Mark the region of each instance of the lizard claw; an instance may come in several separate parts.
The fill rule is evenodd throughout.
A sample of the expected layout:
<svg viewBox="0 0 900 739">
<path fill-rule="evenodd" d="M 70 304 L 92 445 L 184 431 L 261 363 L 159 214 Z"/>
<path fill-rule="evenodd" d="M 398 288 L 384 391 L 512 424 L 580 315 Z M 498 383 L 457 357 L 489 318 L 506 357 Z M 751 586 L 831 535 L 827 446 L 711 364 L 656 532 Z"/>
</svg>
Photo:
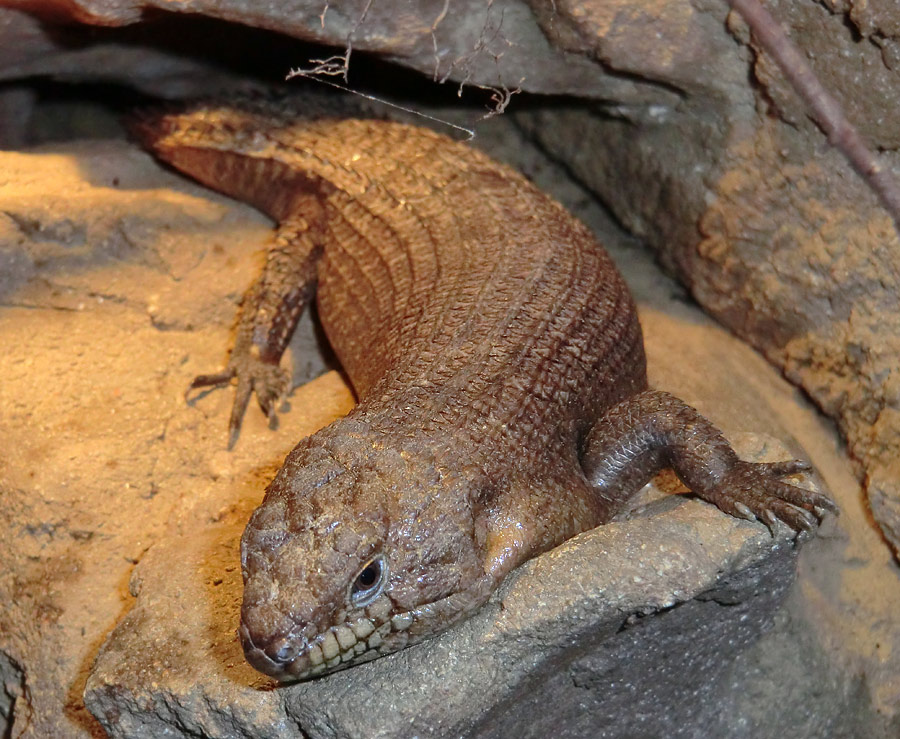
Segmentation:
<svg viewBox="0 0 900 739">
<path fill-rule="evenodd" d="M 238 382 L 229 419 L 229 423 L 228 427 L 229 431 L 227 449 L 229 452 L 233 449 L 238 439 L 243 418 L 251 396 L 254 386 L 252 379 L 246 375 L 238 375 Z"/>
<path fill-rule="evenodd" d="M 797 460 L 769 463 L 753 463 L 737 460 L 712 492 L 704 497 L 714 503 L 722 510 L 737 517 L 751 520 L 758 519 L 774 534 L 776 524 L 779 519 L 800 534 L 805 535 L 812 533 L 820 522 L 824 510 L 838 514 L 838 508 L 832 500 L 823 494 L 785 482 L 782 477 L 806 471 L 812 468 L 808 463 Z"/>
<path fill-rule="evenodd" d="M 228 384 L 233 377 L 235 377 L 236 372 L 234 368 L 230 366 L 223 371 L 215 374 L 198 375 L 194 378 L 185 392 L 185 398 L 186 400 L 191 391 L 197 388 L 206 387 L 215 387 Z"/>
<path fill-rule="evenodd" d="M 229 432 L 227 450 L 232 450 L 238 439 L 242 423 L 251 395 L 255 392 L 261 409 L 268 418 L 270 425 L 274 425 L 277 419 L 276 412 L 279 401 L 287 392 L 289 385 L 289 376 L 279 365 L 267 362 L 251 354 L 242 354 L 237 357 L 234 352 L 226 369 L 219 373 L 196 376 L 186 392 L 186 396 L 194 389 L 202 387 L 216 387 L 231 383 L 232 378 L 237 378 L 237 385 L 228 425 Z"/>
</svg>

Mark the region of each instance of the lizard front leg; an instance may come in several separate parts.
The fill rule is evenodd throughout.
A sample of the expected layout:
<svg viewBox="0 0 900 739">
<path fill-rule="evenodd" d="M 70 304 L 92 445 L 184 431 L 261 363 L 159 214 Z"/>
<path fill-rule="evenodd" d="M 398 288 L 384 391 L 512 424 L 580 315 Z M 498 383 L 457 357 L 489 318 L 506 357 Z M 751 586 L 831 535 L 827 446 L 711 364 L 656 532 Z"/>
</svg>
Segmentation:
<svg viewBox="0 0 900 739">
<path fill-rule="evenodd" d="M 236 378 L 237 386 L 229 422 L 228 450 L 233 447 L 238 437 L 243 417 L 251 396 L 255 391 L 261 410 L 273 421 L 278 402 L 289 390 L 289 377 L 279 364 L 303 310 L 315 294 L 317 263 L 322 253 L 321 241 L 307 220 L 297 215 L 278 225 L 273 245 L 269 248 L 265 270 L 244 296 L 233 348 L 227 365 L 222 372 L 196 376 L 187 392 L 196 388 L 223 385 Z"/>
<path fill-rule="evenodd" d="M 589 481 L 607 504 L 610 516 L 659 471 L 670 467 L 694 494 L 736 517 L 761 520 L 771 529 L 778 518 L 797 531 L 812 531 L 817 523 L 817 508 L 837 513 L 837 507 L 827 496 L 787 483 L 781 478 L 811 469 L 809 464 L 798 460 L 769 463 L 753 463 L 740 460 L 720 431 L 697 411 L 679 399 L 662 391 L 646 390 L 623 401 L 611 408 L 589 433 L 582 459 L 582 466 Z"/>
</svg>

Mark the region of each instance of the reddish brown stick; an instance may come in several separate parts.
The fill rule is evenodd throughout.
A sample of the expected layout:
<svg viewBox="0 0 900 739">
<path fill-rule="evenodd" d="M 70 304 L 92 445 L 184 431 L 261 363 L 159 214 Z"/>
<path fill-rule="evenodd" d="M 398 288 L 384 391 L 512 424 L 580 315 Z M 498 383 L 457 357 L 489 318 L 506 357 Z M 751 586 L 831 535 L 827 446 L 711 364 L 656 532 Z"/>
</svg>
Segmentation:
<svg viewBox="0 0 900 739">
<path fill-rule="evenodd" d="M 729 4 L 745 21 L 763 48 L 774 60 L 797 93 L 809 107 L 813 118 L 826 134 L 830 143 L 839 149 L 869 186 L 875 191 L 894 220 L 896 228 L 900 231 L 900 186 L 890 170 L 882 165 L 857 130 L 847 118 L 836 99 L 828 93 L 806 61 L 771 14 L 756 0 L 728 0 Z"/>
</svg>

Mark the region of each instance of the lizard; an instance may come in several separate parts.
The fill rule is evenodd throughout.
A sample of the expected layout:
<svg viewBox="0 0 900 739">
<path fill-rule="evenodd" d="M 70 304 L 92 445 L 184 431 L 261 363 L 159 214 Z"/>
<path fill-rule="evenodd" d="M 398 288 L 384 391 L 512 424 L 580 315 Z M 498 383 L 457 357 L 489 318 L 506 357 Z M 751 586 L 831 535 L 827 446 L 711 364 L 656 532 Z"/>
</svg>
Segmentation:
<svg viewBox="0 0 900 739">
<path fill-rule="evenodd" d="M 244 296 L 233 348 L 224 372 L 196 377 L 191 388 L 237 384 L 228 433 L 231 448 L 252 394 L 271 418 L 289 384 L 279 362 L 302 310 L 315 299 L 320 321 L 359 401 L 347 415 L 297 443 L 267 488 L 240 540 L 243 589 L 239 634 L 246 658 L 254 668 L 281 681 L 309 678 L 373 659 L 430 637 L 477 610 L 510 572 L 526 560 L 610 519 L 661 469 L 670 467 L 694 494 L 731 515 L 775 526 L 778 519 L 800 533 L 813 532 L 825 511 L 838 512 L 830 498 L 784 479 L 811 469 L 806 461 L 742 462 L 718 429 L 686 402 L 648 385 L 642 334 L 633 298 L 611 259 L 586 226 L 519 173 L 465 144 L 430 130 L 391 120 L 309 115 L 312 103 L 300 98 L 248 98 L 142 115 L 132 128 L 155 156 L 201 183 L 259 208 L 277 223 L 262 275 Z"/>
</svg>

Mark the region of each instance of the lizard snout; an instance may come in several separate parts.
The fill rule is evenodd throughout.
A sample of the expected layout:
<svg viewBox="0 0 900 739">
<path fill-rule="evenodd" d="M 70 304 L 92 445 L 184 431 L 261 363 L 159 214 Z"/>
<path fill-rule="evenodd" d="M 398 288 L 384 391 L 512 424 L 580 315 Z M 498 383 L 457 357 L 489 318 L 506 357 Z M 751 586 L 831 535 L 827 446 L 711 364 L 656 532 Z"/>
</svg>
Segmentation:
<svg viewBox="0 0 900 739">
<path fill-rule="evenodd" d="M 277 638 L 264 645 L 258 645 L 246 624 L 242 622 L 238 630 L 240 639 L 246 659 L 254 668 L 263 673 L 279 680 L 287 680 L 301 678 L 310 669 L 309 658 L 305 655 L 306 647 L 306 640 L 293 639 L 286 637 Z"/>
</svg>

